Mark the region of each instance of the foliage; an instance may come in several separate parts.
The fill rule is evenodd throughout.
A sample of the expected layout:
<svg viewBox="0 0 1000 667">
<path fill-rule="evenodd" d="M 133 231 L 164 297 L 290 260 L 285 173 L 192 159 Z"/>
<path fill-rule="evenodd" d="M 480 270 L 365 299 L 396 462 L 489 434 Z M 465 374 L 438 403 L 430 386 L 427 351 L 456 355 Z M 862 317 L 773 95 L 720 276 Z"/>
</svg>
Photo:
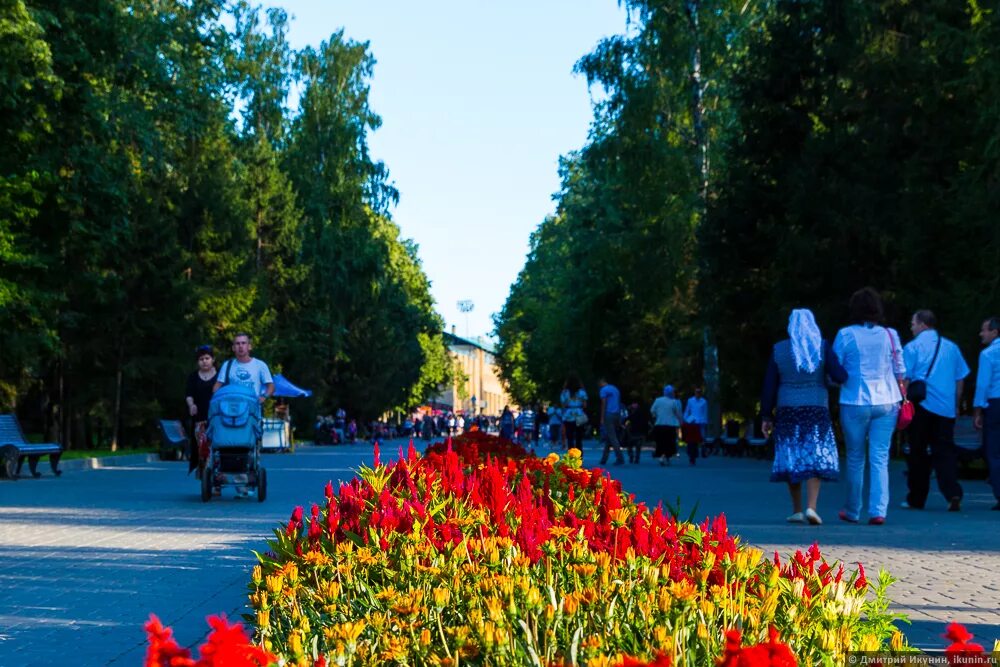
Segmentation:
<svg viewBox="0 0 1000 667">
<path fill-rule="evenodd" d="M 984 95 L 973 82 L 983 61 L 998 63 L 995 42 L 985 49 L 984 36 L 998 28 L 992 14 L 975 24 L 974 14 L 960 4 L 934 1 L 917 8 L 906 3 L 889 0 L 875 3 L 780 3 L 750 53 L 733 93 L 745 131 L 732 148 L 718 202 L 700 234 L 706 270 L 702 297 L 710 319 L 728 318 L 733 344 L 720 346 L 724 367 L 731 369 L 733 394 L 744 394 L 759 383 L 759 360 L 782 334 L 790 307 L 811 306 L 828 338 L 846 321 L 846 297 L 867 283 L 881 288 L 888 301 L 888 323 L 904 330 L 911 311 L 928 306 L 938 314 L 944 333 L 960 342 L 968 359 L 979 349 L 971 335 L 990 308 L 983 297 L 997 278 L 992 268 L 1000 258 L 998 226 L 966 208 L 970 196 L 985 205 L 981 198 L 988 171 L 981 147 L 995 142 L 995 130 L 966 119 Z M 946 281 L 927 280 L 930 275 L 950 276 Z M 971 49 L 981 49 L 978 58 L 969 59 Z"/>
<path fill-rule="evenodd" d="M 721 0 L 625 1 L 631 20 L 627 33 L 605 40 L 577 66 L 597 92 L 588 144 L 563 160 L 557 210 L 534 234 L 526 263 L 496 323 L 501 371 L 515 397 L 553 399 L 565 374 L 575 370 L 588 382 L 609 373 L 626 395 L 652 396 L 663 382 L 687 385 L 700 378 L 704 327 L 715 333 L 723 381 L 723 409 L 752 412 L 771 345 L 783 336 L 791 308 L 812 307 L 827 338 L 847 322 L 847 298 L 858 288 L 873 284 L 887 298 L 887 323 L 903 330 L 912 311 L 930 307 L 939 317 L 942 332 L 960 343 L 967 361 L 979 351 L 974 333 L 982 319 L 997 310 L 1000 227 L 995 224 L 999 190 L 1000 12 L 979 2 L 885 0 L 737 2 Z"/>
<path fill-rule="evenodd" d="M 397 197 L 384 166 L 369 159 L 365 138 L 379 123 L 367 106 L 367 87 L 374 61 L 365 44 L 350 43 L 337 32 L 320 50 L 293 51 L 287 42 L 288 16 L 279 9 L 264 11 L 248 2 L 159 0 L 138 5 L 120 0 L 89 0 L 77 3 L 14 0 L 0 5 L 0 274 L 0 406 L 17 408 L 31 430 L 45 430 L 71 448 L 151 440 L 156 418 L 183 416 L 183 376 L 192 368 L 195 345 L 211 342 L 223 352 L 235 331 L 252 331 L 259 356 L 316 392 L 316 404 L 345 407 L 360 419 L 425 399 L 449 374 L 439 320 L 413 244 L 401 237 L 388 212 Z M 296 80 L 304 87 L 298 110 L 288 108 L 289 90 Z"/>
<path fill-rule="evenodd" d="M 633 0 L 624 3 L 635 21 L 629 34 L 607 38 L 577 64 L 577 69 L 598 92 L 588 145 L 562 160 L 557 213 L 543 222 L 532 238 L 528 259 L 496 321 L 500 373 L 517 401 L 554 400 L 566 376 L 576 372 L 590 387 L 604 374 L 621 388 L 627 402 L 655 395 L 665 381 L 688 385 L 699 382 L 702 331 L 695 293 L 698 263 L 695 232 L 704 215 L 708 187 L 721 167 L 721 147 L 735 129 L 727 92 L 749 32 L 758 20 L 758 4 L 725 0 L 659 3 Z"/>
<path fill-rule="evenodd" d="M 328 664 L 575 664 L 608 665 L 624 659 L 650 660 L 660 655 L 675 665 L 705 665 L 734 656 L 742 643 L 785 647 L 804 665 L 838 661 L 849 650 L 874 650 L 902 643 L 883 607 L 888 577 L 869 583 L 862 567 L 853 573 L 823 560 L 816 545 L 785 562 L 767 559 L 728 533 L 724 516 L 694 526 L 635 502 L 602 469 L 582 469 L 578 451 L 537 459 L 511 443 L 475 433 L 430 448 L 423 458 L 412 449 L 392 464 L 375 463 L 337 491 L 327 484 L 323 506 L 297 507 L 255 566 L 250 587 L 257 644 L 292 663 L 324 660 Z"/>
</svg>

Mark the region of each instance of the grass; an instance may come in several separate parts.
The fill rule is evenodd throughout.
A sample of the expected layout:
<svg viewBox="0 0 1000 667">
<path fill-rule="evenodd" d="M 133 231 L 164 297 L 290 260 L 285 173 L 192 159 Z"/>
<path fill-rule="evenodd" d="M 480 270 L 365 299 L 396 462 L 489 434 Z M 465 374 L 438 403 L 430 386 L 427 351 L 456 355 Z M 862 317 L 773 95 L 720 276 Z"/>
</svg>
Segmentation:
<svg viewBox="0 0 1000 667">
<path fill-rule="evenodd" d="M 96 458 L 128 455 L 158 453 L 159 448 L 126 448 L 113 451 L 106 449 L 71 450 L 63 452 L 61 459 L 65 460 L 87 458 Z"/>
</svg>

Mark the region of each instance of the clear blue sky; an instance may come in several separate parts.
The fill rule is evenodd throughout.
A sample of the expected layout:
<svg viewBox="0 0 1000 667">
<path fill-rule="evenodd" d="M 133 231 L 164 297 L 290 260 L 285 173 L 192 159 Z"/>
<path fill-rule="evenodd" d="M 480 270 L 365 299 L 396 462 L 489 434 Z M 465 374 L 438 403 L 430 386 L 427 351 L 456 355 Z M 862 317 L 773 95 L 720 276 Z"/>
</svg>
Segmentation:
<svg viewBox="0 0 1000 667">
<path fill-rule="evenodd" d="M 393 214 L 405 237 L 415 240 L 439 310 L 449 328 L 455 324 L 459 335 L 485 335 L 493 330 L 491 315 L 500 310 L 525 259 L 530 234 L 554 208 L 552 194 L 558 190 L 558 156 L 584 146 L 592 113 L 585 79 L 572 74 L 573 65 L 603 37 L 626 31 L 626 16 L 615 0 L 428 0 L 264 0 L 267 5 L 284 7 L 292 16 L 289 37 L 294 48 L 318 44 L 342 26 L 350 39 L 368 42 L 377 62 L 371 86 L 371 106 L 383 118 L 383 126 L 369 138 L 374 157 L 385 162 L 402 196 Z M 458 311 L 456 301 L 470 299 L 476 304 L 468 319 Z"/>
</svg>

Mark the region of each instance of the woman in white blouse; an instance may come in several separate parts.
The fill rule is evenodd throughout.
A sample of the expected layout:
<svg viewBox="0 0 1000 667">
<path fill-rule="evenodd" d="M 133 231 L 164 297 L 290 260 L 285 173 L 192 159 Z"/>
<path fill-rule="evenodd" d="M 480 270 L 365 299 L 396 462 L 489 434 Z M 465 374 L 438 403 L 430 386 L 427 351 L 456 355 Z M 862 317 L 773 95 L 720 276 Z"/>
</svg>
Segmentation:
<svg viewBox="0 0 1000 667">
<path fill-rule="evenodd" d="M 856 524 L 861 516 L 866 449 L 869 465 L 870 485 L 868 503 L 868 524 L 884 525 L 889 501 L 889 484 L 888 471 L 889 451 L 902 397 L 900 383 L 906 373 L 898 332 L 879 324 L 883 317 L 882 300 L 873 288 L 865 288 L 853 294 L 850 301 L 851 318 L 856 324 L 840 329 L 832 348 L 849 375 L 840 392 L 840 421 L 845 440 L 847 453 L 846 470 L 847 494 L 844 509 L 838 514 L 842 520 Z"/>
</svg>

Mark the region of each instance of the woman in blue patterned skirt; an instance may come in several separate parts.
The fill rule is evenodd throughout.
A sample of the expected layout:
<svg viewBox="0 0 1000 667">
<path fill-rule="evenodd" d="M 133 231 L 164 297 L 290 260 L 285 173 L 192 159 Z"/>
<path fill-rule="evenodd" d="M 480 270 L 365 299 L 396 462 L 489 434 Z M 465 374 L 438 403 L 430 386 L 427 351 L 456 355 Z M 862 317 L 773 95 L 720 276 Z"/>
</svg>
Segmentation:
<svg viewBox="0 0 1000 667">
<path fill-rule="evenodd" d="M 838 455 L 828 404 L 827 378 L 840 385 L 847 379 L 847 374 L 828 342 L 823 339 L 812 312 L 807 309 L 796 309 L 791 314 L 788 327 L 789 338 L 774 345 L 766 376 L 761 403 L 761 412 L 765 433 L 773 433 L 776 452 L 770 481 L 788 483 L 794 513 L 786 519 L 790 522 L 818 525 L 823 522 L 816 511 L 821 479 L 836 481 L 839 471 Z M 805 480 L 807 490 L 806 507 L 803 512 L 801 486 Z"/>
</svg>

